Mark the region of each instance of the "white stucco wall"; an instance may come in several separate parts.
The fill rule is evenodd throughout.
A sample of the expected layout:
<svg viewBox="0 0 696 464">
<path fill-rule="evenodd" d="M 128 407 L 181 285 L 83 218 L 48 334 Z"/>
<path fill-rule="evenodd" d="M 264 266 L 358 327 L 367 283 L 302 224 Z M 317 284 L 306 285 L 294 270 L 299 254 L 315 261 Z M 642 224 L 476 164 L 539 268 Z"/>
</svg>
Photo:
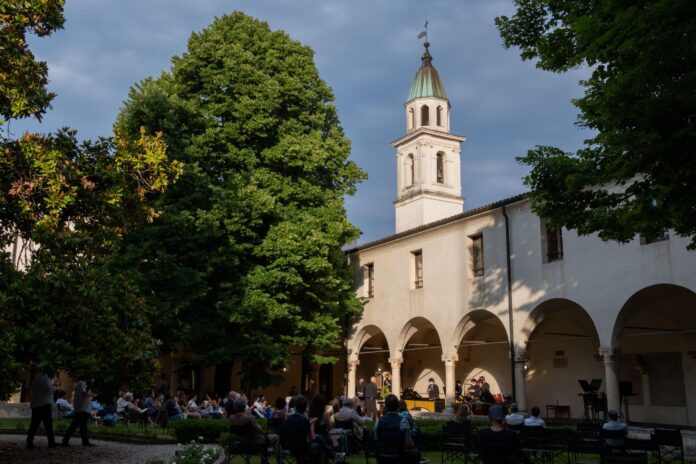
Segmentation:
<svg viewBox="0 0 696 464">
<path fill-rule="evenodd" d="M 687 239 L 672 236 L 667 241 L 644 245 L 637 238 L 628 244 L 606 243 L 593 236 L 579 237 L 575 232 L 563 230 L 563 260 L 546 263 L 542 255 L 541 220 L 531 212 L 527 199 L 507 205 L 510 222 L 513 318 L 513 333 L 516 347 L 528 356 L 527 387 L 528 406 L 560 403 L 570 405 L 574 418 L 583 412 L 577 379 L 604 378 L 604 366 L 596 351 L 599 346 L 623 349 L 613 333 L 620 311 L 631 296 L 642 289 L 658 284 L 674 284 L 696 293 L 696 253 L 686 251 Z M 361 249 L 349 256 L 356 275 L 361 276 L 360 266 L 374 262 L 375 274 L 374 296 L 366 302 L 363 318 L 356 327 L 356 332 L 366 325 L 374 325 L 384 332 L 392 357 L 400 357 L 405 343 L 403 328 L 412 318 L 420 317 L 432 324 L 441 342 L 441 351 L 427 358 L 435 371 L 444 370 L 440 354 L 459 353 L 455 377 L 464 381 L 480 371 L 488 378 L 494 393 L 506 393 L 511 389 L 509 348 L 505 345 L 471 349 L 472 354 L 467 360 L 456 347 L 462 338 L 461 327 L 471 314 L 491 314 L 509 334 L 508 317 L 505 224 L 501 209 L 497 208 L 444 225 Z M 673 421 L 696 423 L 696 379 L 695 368 L 696 334 L 686 334 L 681 347 L 688 406 L 680 409 L 637 405 L 631 407 L 631 420 Z M 589 339 L 580 341 L 569 339 L 527 345 L 530 333 L 535 327 L 530 318 L 547 313 L 536 309 L 555 301 L 574 303 L 579 306 L 575 314 L 586 314 L 591 322 L 568 328 L 555 323 L 558 330 L 577 331 Z M 474 277 L 471 271 L 470 236 L 482 232 L 484 240 L 484 277 Z M 423 288 L 414 289 L 412 253 L 422 249 L 424 281 Z M 680 313 L 686 326 L 696 326 L 696 302 Z M 569 368 L 552 368 L 554 352 L 565 351 Z M 361 277 L 356 277 L 357 291 L 362 294 Z M 357 354 L 359 348 L 352 339 L 348 344 Z M 402 386 L 411 386 L 404 377 Z"/>
</svg>

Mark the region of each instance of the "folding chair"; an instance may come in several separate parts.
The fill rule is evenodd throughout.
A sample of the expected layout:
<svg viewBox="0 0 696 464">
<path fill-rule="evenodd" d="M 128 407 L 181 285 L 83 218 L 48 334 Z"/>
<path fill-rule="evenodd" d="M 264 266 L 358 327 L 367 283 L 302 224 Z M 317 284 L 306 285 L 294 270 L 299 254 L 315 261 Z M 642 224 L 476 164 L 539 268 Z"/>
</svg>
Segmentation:
<svg viewBox="0 0 696 464">
<path fill-rule="evenodd" d="M 448 422 L 443 426 L 441 438 L 441 451 L 442 455 L 441 459 L 442 463 L 448 462 L 452 463 L 459 462 L 467 463 L 472 462 L 477 462 L 478 459 L 473 444 L 471 424 L 464 423 Z"/>
<path fill-rule="evenodd" d="M 675 463 L 677 462 L 684 463 L 684 458 L 682 438 L 680 430 L 672 429 L 663 429 L 657 428 L 651 435 L 656 442 L 658 449 L 658 461 L 660 464 L 667 463 Z"/>
</svg>

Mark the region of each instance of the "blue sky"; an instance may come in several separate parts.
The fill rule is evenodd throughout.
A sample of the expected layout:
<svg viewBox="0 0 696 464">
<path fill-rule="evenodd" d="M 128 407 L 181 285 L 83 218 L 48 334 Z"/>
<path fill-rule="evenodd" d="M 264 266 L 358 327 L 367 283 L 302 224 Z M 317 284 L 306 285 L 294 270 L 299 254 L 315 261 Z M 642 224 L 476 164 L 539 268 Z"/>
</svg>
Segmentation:
<svg viewBox="0 0 696 464">
<path fill-rule="evenodd" d="M 237 9 L 268 22 L 273 29 L 284 29 L 294 38 L 312 47 L 320 74 L 334 90 L 341 121 L 352 144 L 352 157 L 370 176 L 346 202 L 349 219 L 363 231 L 362 243 L 394 232 L 395 166 L 394 153 L 389 143 L 405 133 L 404 104 L 413 76 L 420 64 L 423 42 L 416 39 L 427 16 L 432 55 L 452 104 L 451 131 L 469 138 L 462 147 L 462 189 L 465 200 L 465 210 L 526 191 L 521 180 L 527 170 L 514 159 L 537 144 L 552 145 L 571 151 L 577 149 L 589 134 L 574 125 L 577 112 L 570 99 L 583 95 L 578 81 L 588 75 L 584 69 L 558 75 L 537 70 L 531 62 L 521 62 L 517 49 L 505 50 L 493 22 L 496 16 L 513 13 L 513 0 L 76 0 L 66 0 L 66 28 L 49 38 L 30 40 L 35 54 L 49 64 L 50 89 L 58 94 L 42 124 L 13 120 L 11 130 L 15 135 L 25 130 L 48 132 L 64 126 L 75 128 L 82 139 L 111 134 L 113 121 L 130 87 L 136 82 L 169 69 L 171 56 L 184 53 L 189 35 L 207 26 L 216 17 Z"/>
</svg>

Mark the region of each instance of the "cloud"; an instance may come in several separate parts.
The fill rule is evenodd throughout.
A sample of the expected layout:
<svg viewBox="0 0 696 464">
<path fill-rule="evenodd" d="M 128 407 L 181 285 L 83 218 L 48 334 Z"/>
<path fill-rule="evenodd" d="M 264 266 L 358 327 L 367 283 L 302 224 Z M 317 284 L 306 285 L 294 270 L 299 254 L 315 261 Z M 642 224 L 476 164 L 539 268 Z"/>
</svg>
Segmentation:
<svg viewBox="0 0 696 464">
<path fill-rule="evenodd" d="M 432 54 L 452 104 L 452 131 L 470 137 L 462 149 L 462 180 L 467 209 L 524 191 L 522 179 L 527 170 L 513 159 L 538 144 L 551 144 L 575 151 L 589 134 L 574 127 L 577 111 L 569 101 L 582 93 L 577 81 L 588 73 L 583 69 L 560 75 L 538 71 L 531 62 L 522 62 L 517 49 L 505 50 L 493 21 L 497 15 L 514 13 L 514 3 L 507 0 L 445 0 L 434 2 L 395 0 L 147 0 L 72 0 L 66 3 L 66 29 L 49 38 L 31 38 L 32 49 L 49 63 L 50 87 L 59 94 L 43 125 L 30 122 L 13 122 L 13 130 L 49 131 L 69 124 L 87 138 L 110 134 L 113 121 L 132 84 L 169 68 L 171 56 L 183 54 L 190 34 L 209 25 L 214 17 L 239 10 L 268 22 L 272 29 L 281 29 L 314 49 L 316 62 L 322 76 L 334 90 L 339 115 L 353 146 L 352 158 L 369 173 L 369 179 L 358 187 L 357 195 L 346 200 L 349 217 L 364 233 L 361 242 L 390 234 L 394 229 L 395 168 L 394 153 L 388 143 L 404 134 L 404 104 L 412 78 L 421 62 L 422 42 L 415 39 L 427 17 Z"/>
</svg>

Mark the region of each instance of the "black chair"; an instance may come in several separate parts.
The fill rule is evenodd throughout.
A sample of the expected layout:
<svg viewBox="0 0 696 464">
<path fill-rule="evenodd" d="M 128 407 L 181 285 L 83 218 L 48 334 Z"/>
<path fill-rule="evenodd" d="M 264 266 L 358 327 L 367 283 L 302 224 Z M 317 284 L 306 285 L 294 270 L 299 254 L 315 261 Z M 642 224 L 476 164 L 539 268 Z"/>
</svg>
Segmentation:
<svg viewBox="0 0 696 464">
<path fill-rule="evenodd" d="M 658 448 L 658 461 L 660 464 L 667 463 L 672 463 L 679 462 L 683 464 L 684 462 L 683 444 L 680 430 L 672 429 L 662 429 L 658 428 L 650 435 L 655 441 Z"/>
<path fill-rule="evenodd" d="M 648 464 L 647 454 L 643 453 L 636 454 L 613 454 L 602 456 L 600 463 L 604 464 Z"/>
<path fill-rule="evenodd" d="M 608 454 L 619 453 L 626 454 L 626 437 L 627 431 L 626 429 L 620 430 L 608 430 L 602 429 L 600 433 L 600 437 L 603 450 L 602 454 Z"/>
<path fill-rule="evenodd" d="M 470 462 L 477 462 L 478 458 L 475 449 L 472 430 L 473 428 L 470 422 L 461 423 L 453 422 L 448 422 L 443 426 L 441 438 L 441 443 L 442 463 L 448 462 L 452 463 L 459 462 L 469 463 Z"/>
<path fill-rule="evenodd" d="M 599 437 L 600 433 L 602 429 L 602 424 L 595 422 L 581 422 L 577 424 L 577 434 L 583 437 L 594 438 Z"/>
<path fill-rule="evenodd" d="M 376 440 L 367 434 L 363 441 L 363 446 L 366 464 L 370 464 L 372 462 L 376 462 L 379 464 L 403 464 L 402 456 L 403 444 L 401 439 L 394 440 L 386 439 Z"/>
<path fill-rule="evenodd" d="M 569 439 L 566 444 L 567 458 L 566 462 L 573 464 L 583 464 L 587 462 L 596 463 L 599 458 L 602 453 L 602 445 L 599 438 L 585 438 L 576 436 Z M 596 456 L 597 460 L 585 461 L 584 458 Z M 579 460 L 581 456 L 583 460 Z"/>
<path fill-rule="evenodd" d="M 251 443 L 239 438 L 252 436 L 251 428 L 253 424 L 249 423 L 242 426 L 230 425 L 229 439 L 226 452 L 226 463 L 230 464 L 234 462 L 236 458 L 241 458 L 242 462 L 246 464 L 251 464 L 255 457 L 259 457 L 262 464 L 268 464 L 270 460 L 268 438 L 267 434 L 264 434 L 264 439 L 262 443 Z"/>
<path fill-rule="evenodd" d="M 348 454 L 354 454 L 362 449 L 362 444 L 360 439 L 356 435 L 354 431 L 353 425 L 353 420 L 344 420 L 346 421 L 335 420 L 335 428 L 344 430 L 348 442 L 347 447 Z"/>
<path fill-rule="evenodd" d="M 561 455 L 565 454 L 565 447 L 559 447 L 553 442 L 552 437 L 546 428 L 540 426 L 532 427 L 524 426 L 520 432 L 520 439 L 522 443 L 523 451 L 528 460 L 533 464 L 537 464 L 553 463 L 557 455 Z"/>
</svg>

